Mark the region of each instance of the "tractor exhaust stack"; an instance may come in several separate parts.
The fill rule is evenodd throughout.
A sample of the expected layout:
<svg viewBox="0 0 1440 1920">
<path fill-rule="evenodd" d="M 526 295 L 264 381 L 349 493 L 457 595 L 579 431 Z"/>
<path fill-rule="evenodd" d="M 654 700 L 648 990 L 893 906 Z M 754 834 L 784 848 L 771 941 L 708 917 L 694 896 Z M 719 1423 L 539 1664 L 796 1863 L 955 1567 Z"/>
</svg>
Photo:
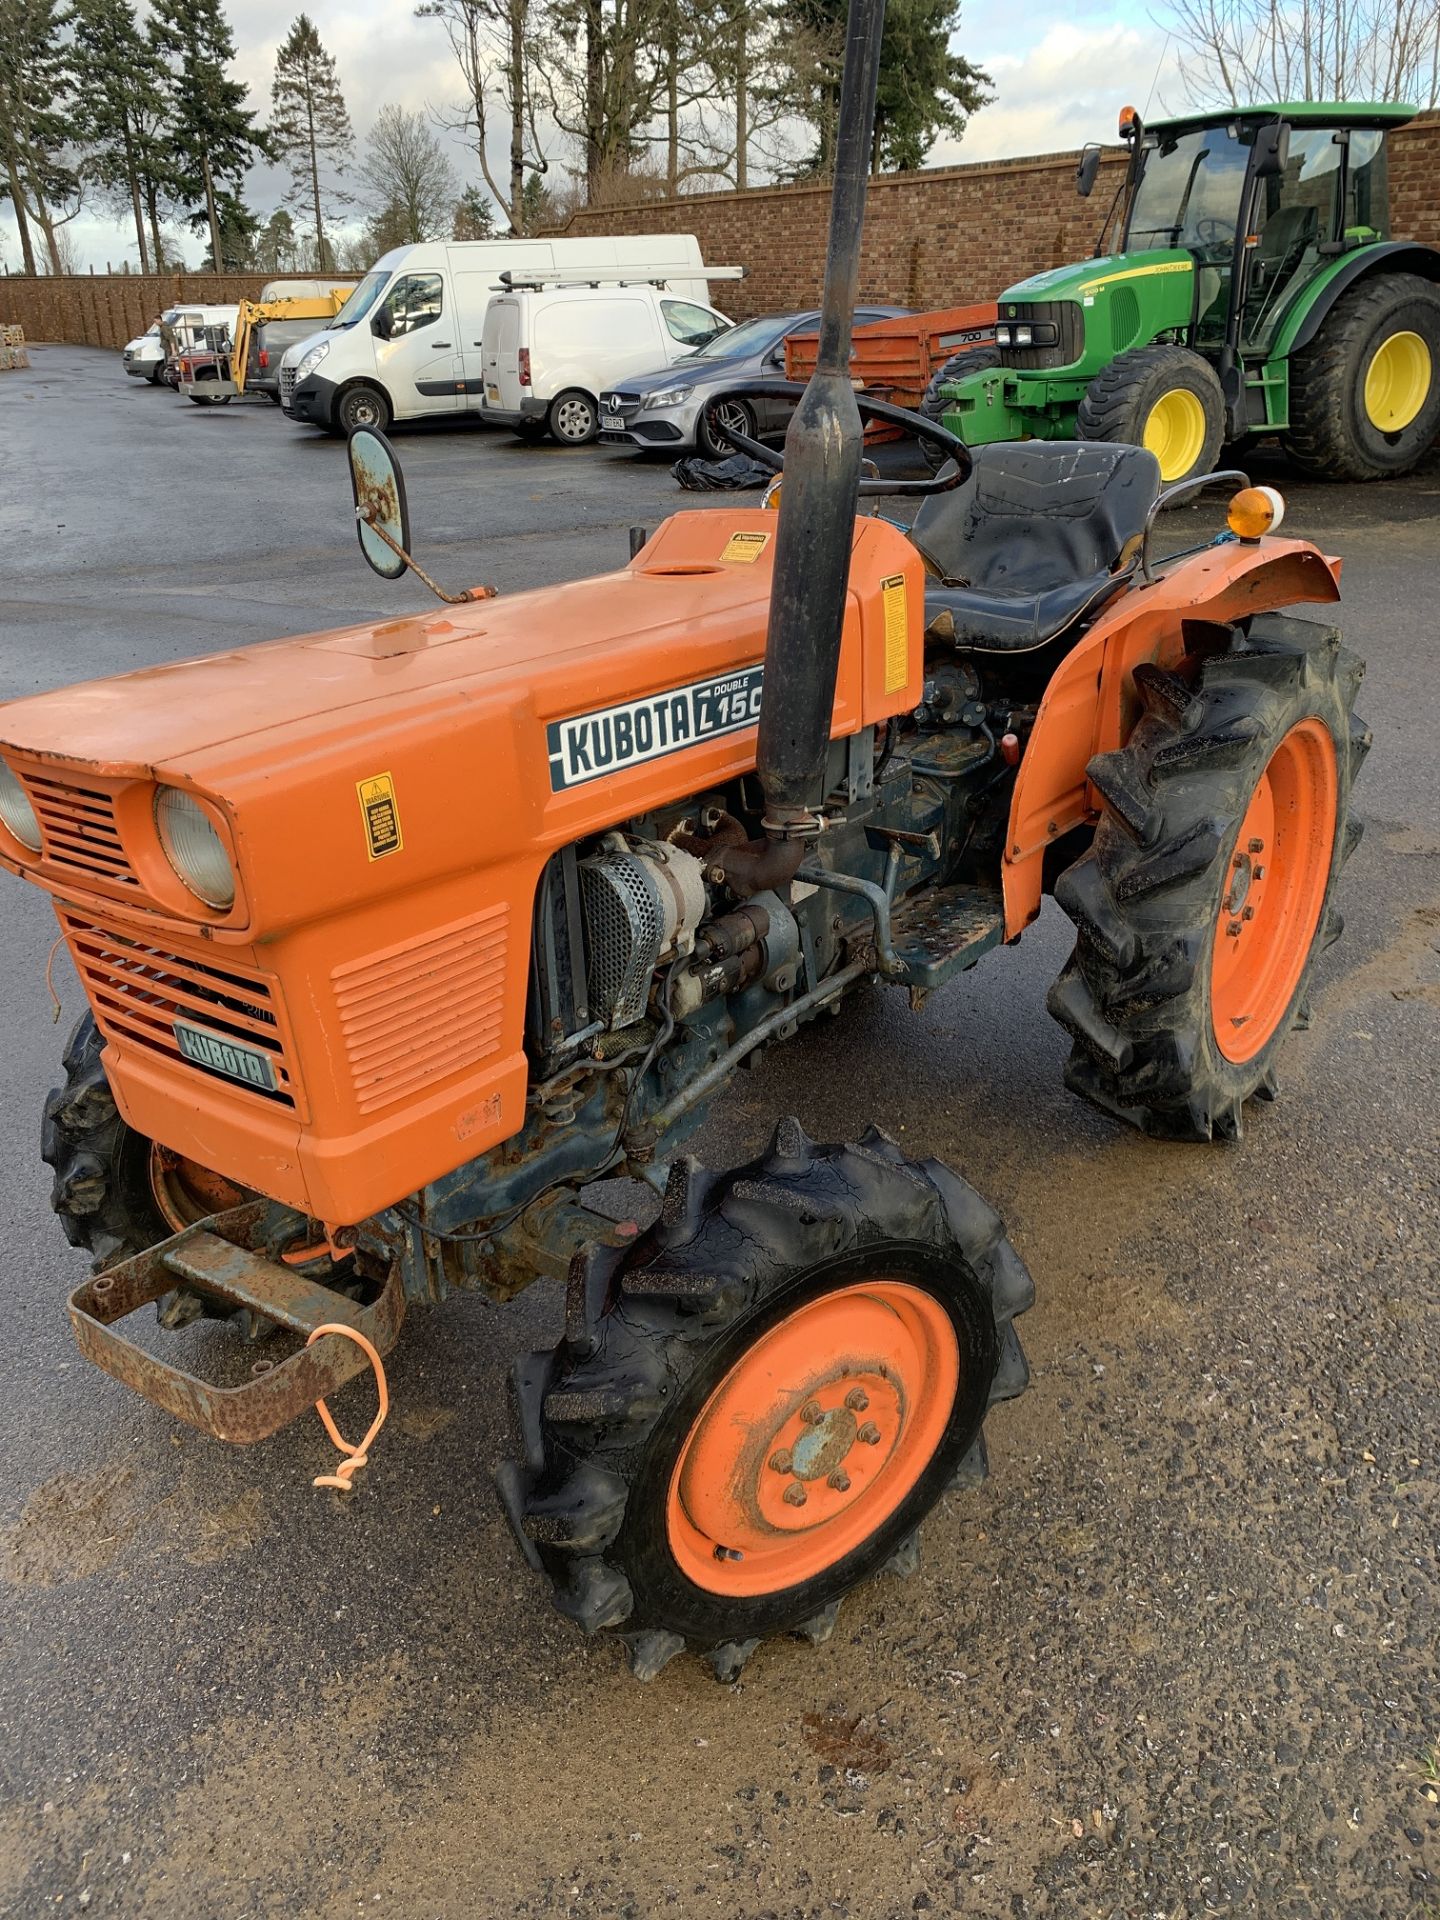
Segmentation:
<svg viewBox="0 0 1440 1920">
<path fill-rule="evenodd" d="M 817 365 L 787 430 L 765 657 L 765 689 L 759 729 L 757 767 L 766 802 L 765 829 L 772 839 L 795 840 L 818 832 L 852 546 L 862 451 L 862 427 L 849 372 L 852 317 L 858 293 L 861 242 L 886 0 L 850 0 Z"/>
</svg>

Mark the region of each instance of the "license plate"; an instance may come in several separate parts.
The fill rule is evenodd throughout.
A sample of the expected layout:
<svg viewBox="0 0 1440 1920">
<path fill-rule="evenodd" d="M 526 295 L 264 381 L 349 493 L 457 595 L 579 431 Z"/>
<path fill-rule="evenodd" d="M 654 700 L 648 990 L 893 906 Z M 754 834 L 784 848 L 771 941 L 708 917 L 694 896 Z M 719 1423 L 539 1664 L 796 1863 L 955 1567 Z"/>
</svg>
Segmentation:
<svg viewBox="0 0 1440 1920">
<path fill-rule="evenodd" d="M 601 423 L 604 430 L 623 430 L 624 426 L 623 416 L 612 413 L 603 415 Z"/>
<path fill-rule="evenodd" d="M 500 402 L 500 393 L 498 387 L 486 385 L 486 398 L 489 404 L 498 406 Z"/>
<path fill-rule="evenodd" d="M 206 1070 L 268 1092 L 277 1091 L 272 1061 L 266 1053 L 177 1019 L 172 1027 L 182 1055 L 189 1061 Z"/>
</svg>

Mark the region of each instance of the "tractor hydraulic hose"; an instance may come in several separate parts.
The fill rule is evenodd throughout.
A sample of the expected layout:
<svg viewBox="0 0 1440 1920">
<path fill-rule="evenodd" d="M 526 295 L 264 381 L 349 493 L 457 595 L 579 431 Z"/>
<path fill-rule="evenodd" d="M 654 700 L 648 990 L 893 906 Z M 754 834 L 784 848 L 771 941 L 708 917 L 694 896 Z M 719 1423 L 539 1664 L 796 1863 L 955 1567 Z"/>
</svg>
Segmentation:
<svg viewBox="0 0 1440 1920">
<path fill-rule="evenodd" d="M 766 648 L 765 690 L 759 728 L 757 767 L 766 802 L 765 829 L 775 839 L 813 835 L 823 792 L 860 477 L 862 430 L 849 370 L 852 316 L 858 295 L 860 250 L 886 0 L 850 0 L 817 366 L 790 421 L 786 441 Z"/>
</svg>

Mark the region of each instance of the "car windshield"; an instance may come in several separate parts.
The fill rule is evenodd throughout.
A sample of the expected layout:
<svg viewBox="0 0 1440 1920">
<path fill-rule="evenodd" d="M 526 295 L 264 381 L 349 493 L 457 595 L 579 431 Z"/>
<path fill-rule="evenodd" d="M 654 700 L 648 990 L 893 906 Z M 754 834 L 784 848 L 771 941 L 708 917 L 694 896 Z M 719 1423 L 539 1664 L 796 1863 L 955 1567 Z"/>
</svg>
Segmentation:
<svg viewBox="0 0 1440 1920">
<path fill-rule="evenodd" d="M 346 300 L 340 311 L 327 325 L 326 330 L 336 330 L 351 327 L 364 318 L 374 305 L 391 277 L 388 270 L 374 270 L 363 279 L 355 290 Z"/>
<path fill-rule="evenodd" d="M 1158 145 L 1149 149 L 1130 215 L 1126 241 L 1130 249 L 1183 247 L 1212 258 L 1229 260 L 1232 253 L 1249 150 L 1229 127 L 1211 127 L 1160 137 Z"/>
<path fill-rule="evenodd" d="M 726 359 L 761 353 L 785 335 L 786 323 L 770 318 L 744 322 L 720 334 L 687 358 L 692 359 Z"/>
</svg>

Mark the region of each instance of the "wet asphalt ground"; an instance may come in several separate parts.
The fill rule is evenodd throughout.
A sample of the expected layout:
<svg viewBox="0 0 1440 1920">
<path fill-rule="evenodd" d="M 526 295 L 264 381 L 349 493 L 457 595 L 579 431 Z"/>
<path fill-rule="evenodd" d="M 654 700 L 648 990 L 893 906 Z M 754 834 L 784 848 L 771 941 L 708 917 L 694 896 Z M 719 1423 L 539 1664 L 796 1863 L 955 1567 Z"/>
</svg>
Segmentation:
<svg viewBox="0 0 1440 1920">
<path fill-rule="evenodd" d="M 828 1646 L 769 1643 L 729 1689 L 688 1658 L 641 1688 L 615 1642 L 582 1643 L 525 1570 L 497 1513 L 489 1471 L 507 1445 L 504 1376 L 514 1355 L 557 1336 L 557 1290 L 543 1283 L 505 1311 L 468 1300 L 410 1318 L 390 1369 L 395 1412 L 353 1499 L 311 1491 L 331 1452 L 311 1419 L 255 1450 L 227 1450 L 178 1426 L 79 1361 L 62 1304 L 85 1270 L 51 1221 L 37 1128 L 78 990 L 57 966 L 65 1023 L 53 1026 L 42 975 L 55 927 L 42 896 L 0 886 L 0 1451 L 0 1913 L 176 1916 L 723 1916 L 725 1920 L 898 1920 L 909 1914 L 1170 1920 L 1217 1913 L 1294 1920 L 1436 1920 L 1440 1915 L 1440 1688 L 1440 461 L 1407 482 L 1358 490 L 1299 485 L 1273 460 L 1296 529 L 1346 557 L 1344 631 L 1371 667 L 1360 704 L 1377 737 L 1356 800 L 1367 834 L 1344 879 L 1345 938 L 1323 960 L 1312 1028 L 1288 1043 L 1279 1103 L 1251 1110 L 1238 1146 L 1165 1148 L 1123 1131 L 1063 1091 L 1064 1040 L 1042 1003 L 1069 945 L 1059 911 L 913 1015 L 877 990 L 727 1092 L 699 1145 L 715 1164 L 753 1152 L 787 1111 L 819 1137 L 851 1137 L 872 1118 L 913 1150 L 949 1159 L 1003 1211 L 1039 1290 L 1021 1330 L 1035 1374 L 1028 1394 L 991 1416 L 989 1483 L 946 1500 L 924 1529 L 922 1570 L 853 1595 Z M 123 378 L 115 355 L 56 347 L 0 381 L 0 698 L 211 649 L 428 605 L 422 588 L 377 581 L 359 561 L 341 448 L 258 405 L 205 410 Z M 606 450 L 559 451 L 462 425 L 398 435 L 421 556 L 442 579 L 520 588 L 619 564 L 627 531 L 683 504 L 664 466 Z"/>
</svg>

